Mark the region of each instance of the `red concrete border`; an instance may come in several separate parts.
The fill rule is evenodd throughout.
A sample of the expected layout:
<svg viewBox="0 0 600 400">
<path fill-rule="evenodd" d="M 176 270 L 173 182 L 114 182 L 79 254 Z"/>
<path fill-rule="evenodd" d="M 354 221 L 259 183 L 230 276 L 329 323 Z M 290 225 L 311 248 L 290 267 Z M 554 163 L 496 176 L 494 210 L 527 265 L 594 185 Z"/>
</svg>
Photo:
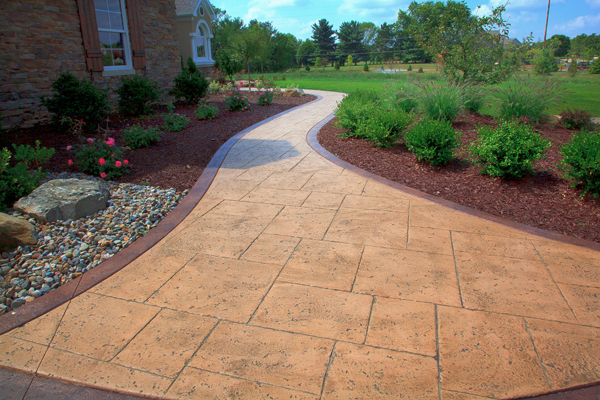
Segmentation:
<svg viewBox="0 0 600 400">
<path fill-rule="evenodd" d="M 133 243 L 96 267 L 64 285 L 17 309 L 0 316 L 0 335 L 20 326 L 48 312 L 83 293 L 122 269 L 150 249 L 179 225 L 196 206 L 202 198 L 212 183 L 226 155 L 239 139 L 251 131 L 281 116 L 313 103 L 320 101 L 323 97 L 316 95 L 316 99 L 310 102 L 290 109 L 264 120 L 245 129 L 229 139 L 215 154 L 196 183 L 184 198 L 159 224 Z"/>
<path fill-rule="evenodd" d="M 460 212 L 496 223 L 521 231 L 548 239 L 559 241 L 564 243 L 578 246 L 597 251 L 600 251 L 600 244 L 590 241 L 546 230 L 533 227 L 520 223 L 514 221 L 510 221 L 500 217 L 446 200 L 434 196 L 398 183 L 386 179 L 341 160 L 322 147 L 318 141 L 317 136 L 322 127 L 334 118 L 334 113 L 315 126 L 307 133 L 307 141 L 312 149 L 331 162 L 364 177 L 413 196 L 421 198 Z"/>
</svg>

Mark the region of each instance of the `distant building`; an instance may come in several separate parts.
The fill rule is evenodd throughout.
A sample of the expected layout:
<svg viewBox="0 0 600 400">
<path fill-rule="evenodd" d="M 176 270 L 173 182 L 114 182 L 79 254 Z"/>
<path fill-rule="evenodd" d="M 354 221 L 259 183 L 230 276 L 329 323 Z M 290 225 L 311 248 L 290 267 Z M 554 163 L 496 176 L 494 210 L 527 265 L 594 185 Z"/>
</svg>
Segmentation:
<svg viewBox="0 0 600 400">
<path fill-rule="evenodd" d="M 216 17 L 215 13 L 209 1 L 205 0 L 175 0 L 177 19 L 177 25 L 181 54 L 184 64 L 190 56 L 205 75 L 214 67 L 215 62 L 212 57 L 211 40 L 213 38 L 212 27 L 212 23 Z"/>
<path fill-rule="evenodd" d="M 501 36 L 501 40 L 502 44 L 507 45 L 509 44 L 517 46 L 521 46 L 522 43 L 517 39 L 515 38 L 508 38 L 510 37 L 504 35 L 500 35 L 500 33 L 498 30 L 491 30 L 490 33 L 494 35 L 499 35 Z"/>
</svg>

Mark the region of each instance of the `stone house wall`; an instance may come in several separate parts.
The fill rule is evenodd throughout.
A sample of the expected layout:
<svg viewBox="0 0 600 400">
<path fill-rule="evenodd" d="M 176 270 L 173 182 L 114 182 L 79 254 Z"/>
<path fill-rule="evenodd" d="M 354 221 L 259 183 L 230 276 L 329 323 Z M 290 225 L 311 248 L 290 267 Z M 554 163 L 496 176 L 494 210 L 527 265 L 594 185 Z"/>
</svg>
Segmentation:
<svg viewBox="0 0 600 400">
<path fill-rule="evenodd" d="M 33 126 L 37 123 L 49 120 L 49 113 L 41 104 L 41 96 L 51 95 L 51 86 L 62 71 L 69 71 L 79 78 L 91 79 L 98 88 L 110 88 L 109 97 L 112 105 L 116 106 L 117 93 L 113 90 L 120 86 L 121 76 L 105 76 L 100 72 L 91 74 L 86 68 L 86 61 L 76 0 L 0 0 L 0 125 L 2 129 Z M 146 70 L 135 70 L 136 74 L 145 74 L 162 89 L 171 87 L 173 78 L 180 72 L 180 56 L 174 0 L 139 0 L 142 30 L 145 41 Z"/>
</svg>

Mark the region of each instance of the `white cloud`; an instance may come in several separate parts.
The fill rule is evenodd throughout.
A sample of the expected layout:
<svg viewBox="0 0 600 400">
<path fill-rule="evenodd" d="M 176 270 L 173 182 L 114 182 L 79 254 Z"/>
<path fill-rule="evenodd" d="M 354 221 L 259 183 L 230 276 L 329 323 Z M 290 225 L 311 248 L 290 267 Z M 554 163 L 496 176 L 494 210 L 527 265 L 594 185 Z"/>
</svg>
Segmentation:
<svg viewBox="0 0 600 400">
<path fill-rule="evenodd" d="M 269 0 L 265 1 L 261 0 L 253 0 L 248 3 L 249 8 L 247 12 L 243 19 L 245 21 L 249 21 L 253 19 L 257 19 L 261 21 L 266 21 L 271 19 L 276 16 L 276 8 L 281 7 L 291 7 L 296 5 L 296 0 Z"/>
<path fill-rule="evenodd" d="M 600 7 L 600 0 L 586 0 L 586 3 L 590 5 L 592 7 Z"/>
<path fill-rule="evenodd" d="M 507 10 L 518 8 L 536 8 L 541 7 L 545 5 L 547 8 L 548 0 L 509 0 L 511 1 L 503 0 L 490 0 L 488 6 L 493 9 L 500 6 L 505 5 Z M 552 4 L 559 3 L 564 3 L 566 0 L 552 0 Z M 598 0 L 586 0 L 589 1 L 600 1 Z"/>
<path fill-rule="evenodd" d="M 597 28 L 600 23 L 600 13 L 596 15 L 587 15 L 578 17 L 574 19 L 570 20 L 563 24 L 556 24 L 553 26 L 554 30 L 563 32 L 567 33 L 576 32 L 580 32 L 587 28 Z"/>
<path fill-rule="evenodd" d="M 411 0 L 344 0 L 338 8 L 337 11 L 338 15 L 349 15 L 356 16 L 362 21 L 379 18 L 396 20 L 398 11 L 402 9 L 406 10 L 411 2 Z"/>
</svg>

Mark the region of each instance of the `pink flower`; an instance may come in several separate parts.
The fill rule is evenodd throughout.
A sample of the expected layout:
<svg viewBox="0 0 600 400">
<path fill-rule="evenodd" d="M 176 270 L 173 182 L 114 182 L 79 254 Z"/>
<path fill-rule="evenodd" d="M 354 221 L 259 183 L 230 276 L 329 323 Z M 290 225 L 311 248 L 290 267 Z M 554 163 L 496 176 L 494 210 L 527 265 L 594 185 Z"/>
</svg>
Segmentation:
<svg viewBox="0 0 600 400">
<path fill-rule="evenodd" d="M 68 145 L 66 148 L 67 152 L 68 151 L 73 147 L 70 145 Z"/>
<path fill-rule="evenodd" d="M 246 72 L 245 68 L 244 70 L 243 68 L 242 72 Z"/>
<path fill-rule="evenodd" d="M 114 157 L 114 154 L 111 154 L 112 157 Z"/>
<path fill-rule="evenodd" d="M 94 142 L 94 139 L 92 138 L 87 138 L 87 142 L 90 144 Z"/>
<path fill-rule="evenodd" d="M 239 100 L 239 97 L 236 97 L 237 100 Z"/>
<path fill-rule="evenodd" d="M 108 138 L 108 140 L 104 142 L 109 146 L 110 147 L 111 147 L 115 145 L 115 139 L 113 138 Z"/>
<path fill-rule="evenodd" d="M 101 157 L 98 161 L 101 166 L 105 164 L 106 161 L 102 158 Z"/>
<path fill-rule="evenodd" d="M 228 91 L 228 95 L 232 95 L 232 94 L 231 90 L 229 93 Z"/>
<path fill-rule="evenodd" d="M 104 172 L 103 171 L 100 175 L 101 178 L 106 178 L 107 174 Z"/>
<path fill-rule="evenodd" d="M 123 159 L 123 164 L 128 165 L 128 163 L 129 163 L 127 159 L 125 159 L 124 161 Z"/>
<path fill-rule="evenodd" d="M 71 166 L 73 165 L 73 160 L 71 159 L 68 160 L 68 165 Z"/>
<path fill-rule="evenodd" d="M 115 163 L 115 165 L 117 168 L 121 167 L 122 164 L 120 160 L 119 162 L 118 159 Z"/>
</svg>

